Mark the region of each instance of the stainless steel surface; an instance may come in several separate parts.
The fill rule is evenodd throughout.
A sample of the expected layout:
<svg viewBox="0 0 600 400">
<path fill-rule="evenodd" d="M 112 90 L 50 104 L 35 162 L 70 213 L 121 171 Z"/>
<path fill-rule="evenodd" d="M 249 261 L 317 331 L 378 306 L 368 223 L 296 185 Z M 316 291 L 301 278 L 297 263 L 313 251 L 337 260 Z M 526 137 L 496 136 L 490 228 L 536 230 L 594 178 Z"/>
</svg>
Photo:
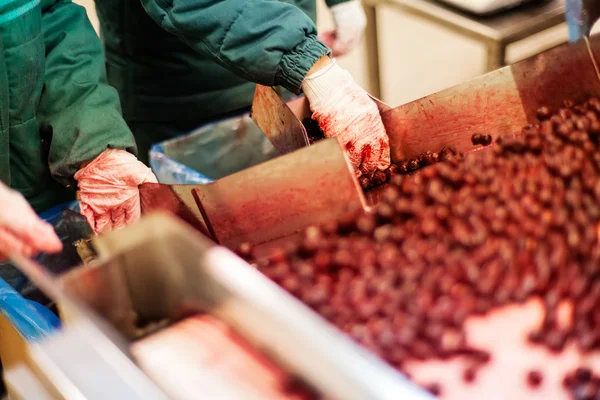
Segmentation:
<svg viewBox="0 0 600 400">
<path fill-rule="evenodd" d="M 226 249 L 214 245 L 188 226 L 164 215 L 154 215 L 144 219 L 139 223 L 98 239 L 97 246 L 102 261 L 93 266 L 72 271 L 62 278 L 62 286 L 69 295 L 83 302 L 106 319 L 130 340 L 136 337 L 136 320 L 149 321 L 167 318 L 175 320 L 183 316 L 201 312 L 208 312 L 229 325 L 239 334 L 267 354 L 281 366 L 304 379 L 329 398 L 346 400 L 385 399 L 424 399 L 430 397 L 382 361 L 356 344 L 279 287 Z"/>
<path fill-rule="evenodd" d="M 328 139 L 309 147 L 298 150 L 205 185 L 179 185 L 167 186 L 155 184 L 143 184 L 140 189 L 143 212 L 163 210 L 182 216 L 204 232 L 209 237 L 214 237 L 222 244 L 230 248 L 234 248 L 245 242 L 257 244 L 295 233 L 313 224 L 320 224 L 339 217 L 349 209 L 363 207 L 366 203 L 347 157 L 335 139 Z M 198 206 L 200 202 L 212 229 L 208 228 Z"/>
<path fill-rule="evenodd" d="M 12 397 L 6 396 L 1 399 L 3 400 L 25 400 L 29 399 L 44 400 L 54 400 L 61 398 L 60 394 L 54 392 L 37 376 L 28 368 L 24 365 L 18 365 L 18 366 L 10 368 L 4 371 L 4 381 L 7 388 L 12 394 Z"/>
<path fill-rule="evenodd" d="M 580 40 L 584 37 L 589 36 L 592 28 L 596 22 L 600 19 L 600 3 L 596 0 L 566 0 L 566 18 L 569 30 L 570 41 L 575 42 Z"/>
<path fill-rule="evenodd" d="M 168 398 L 133 362 L 129 356 L 127 343 L 122 336 L 118 333 L 84 304 L 75 300 L 62 289 L 56 278 L 35 262 L 18 257 L 15 262 L 24 273 L 53 300 L 61 306 L 67 324 L 53 336 L 28 344 L 28 355 L 21 364 L 14 365 L 6 371 L 7 385 L 16 389 L 13 393 L 19 394 L 24 399 L 45 399 L 39 393 L 54 399 L 77 400 L 123 399 L 140 400 L 154 399 L 161 400 Z"/>
<path fill-rule="evenodd" d="M 539 2 L 525 6 L 492 17 L 477 17 L 433 0 L 365 0 L 364 4 L 367 9 L 367 41 L 368 45 L 367 50 L 368 73 L 371 82 L 375 84 L 381 80 L 377 62 L 372 59 L 378 59 L 376 8 L 380 5 L 385 4 L 400 9 L 405 12 L 427 19 L 458 33 L 483 42 L 487 48 L 487 54 L 486 67 L 488 72 L 504 66 L 506 49 L 508 45 L 532 35 L 563 23 L 565 18 L 565 9 L 564 0 L 554 0 Z M 371 86 L 372 93 L 378 98 L 381 94 L 381 85 Z"/>
<path fill-rule="evenodd" d="M 65 399 L 106 400 L 104 399 L 167 400 L 168 396 L 153 383 L 133 362 L 125 353 L 115 346 L 113 342 L 99 331 L 96 324 L 91 324 L 89 320 L 79 320 L 67 329 L 41 343 L 30 345 L 30 354 L 37 367 L 44 372 L 46 378 Z"/>
<path fill-rule="evenodd" d="M 389 137 L 393 160 L 416 156 L 425 151 L 439 151 L 440 147 L 453 145 L 461 152 L 474 150 L 470 138 L 474 133 L 488 133 L 494 135 L 518 135 L 524 125 L 534 122 L 536 110 L 543 104 L 553 109 L 561 107 L 564 100 L 584 101 L 590 96 L 600 96 L 600 83 L 593 60 L 584 41 L 573 44 L 566 44 L 515 64 L 482 76 L 468 82 L 398 107 L 383 114 L 383 120 Z M 600 35 L 590 39 L 593 46 L 600 46 Z"/>
<path fill-rule="evenodd" d="M 281 155 L 289 153 L 308 145 L 308 138 L 302 124 L 273 88 L 261 85 L 257 85 L 252 105 L 251 117 L 256 124 L 268 138 Z"/>
<path fill-rule="evenodd" d="M 138 365 L 155 381 L 163 387 L 168 387 L 170 397 L 174 400 L 194 400 L 193 393 L 201 393 L 203 399 L 252 400 L 296 400 L 285 396 L 285 381 L 281 382 L 282 372 L 265 357 L 253 358 L 252 349 L 248 349 L 243 340 L 220 321 L 208 315 L 196 315 L 177 322 L 149 336 L 145 336 L 131 344 L 131 352 Z M 177 365 L 179 368 L 165 368 L 165 365 Z"/>
</svg>

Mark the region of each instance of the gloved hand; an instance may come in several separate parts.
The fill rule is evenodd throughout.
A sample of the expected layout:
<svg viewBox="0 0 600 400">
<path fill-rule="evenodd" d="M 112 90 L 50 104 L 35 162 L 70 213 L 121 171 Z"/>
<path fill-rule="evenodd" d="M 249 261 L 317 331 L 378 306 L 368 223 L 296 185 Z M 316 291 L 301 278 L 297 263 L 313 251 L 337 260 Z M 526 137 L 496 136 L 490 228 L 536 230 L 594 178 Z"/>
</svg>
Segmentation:
<svg viewBox="0 0 600 400">
<path fill-rule="evenodd" d="M 12 255 L 18 255 L 26 257 L 30 257 L 41 251 L 51 253 L 62 251 L 62 244 L 54 231 L 53 227 L 39 218 L 21 194 L 11 189 L 0 181 L 0 261 L 4 260 Z"/>
<path fill-rule="evenodd" d="M 389 140 L 376 105 L 365 91 L 355 83 L 349 72 L 340 68 L 334 61 L 327 59 L 319 60 L 303 80 L 302 87 L 305 95 L 309 101 L 313 119 L 318 122 L 326 137 L 337 137 L 349 154 L 351 161 L 357 170 L 357 175 L 368 174 L 388 168 L 390 164 L 390 157 Z"/>
<path fill-rule="evenodd" d="M 134 156 L 124 150 L 114 149 L 107 149 L 91 162 L 80 169 L 74 177 L 78 182 L 81 212 L 86 218 L 95 232 L 100 234 L 136 221 L 140 218 L 140 199 L 138 185 L 147 182 L 158 182 L 152 171 Z"/>
<path fill-rule="evenodd" d="M 337 57 L 342 56 L 348 53 L 359 44 L 363 36 L 366 25 L 366 17 L 363 9 L 360 0 L 354 0 L 342 3 L 331 7 L 331 12 L 336 28 L 334 32 L 326 32 L 318 36 L 319 40 L 332 49 L 332 56 Z"/>
</svg>

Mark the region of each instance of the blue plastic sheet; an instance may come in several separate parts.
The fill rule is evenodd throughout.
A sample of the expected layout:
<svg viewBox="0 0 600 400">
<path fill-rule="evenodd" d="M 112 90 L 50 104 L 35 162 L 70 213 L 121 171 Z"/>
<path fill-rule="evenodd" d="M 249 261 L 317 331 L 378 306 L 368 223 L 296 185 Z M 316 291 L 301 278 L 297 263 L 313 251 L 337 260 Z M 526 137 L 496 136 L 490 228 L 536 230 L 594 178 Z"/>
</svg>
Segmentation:
<svg viewBox="0 0 600 400">
<path fill-rule="evenodd" d="M 79 202 L 76 200 L 69 202 L 58 205 L 39 214 L 39 217 L 52 225 L 56 224 L 61 216 L 64 209 L 67 208 L 79 212 Z"/>
<path fill-rule="evenodd" d="M 0 311 L 3 315 L 23 338 L 28 341 L 33 341 L 47 336 L 61 327 L 61 322 L 57 316 L 41 304 L 25 299 L 12 287 L 4 280 L 0 279 Z"/>
<path fill-rule="evenodd" d="M 268 139 L 253 122 L 249 115 L 245 115 L 216 122 L 198 129 L 189 134 L 153 145 L 150 151 L 150 165 L 160 183 L 169 184 L 205 184 L 274 158 L 279 155 Z"/>
</svg>

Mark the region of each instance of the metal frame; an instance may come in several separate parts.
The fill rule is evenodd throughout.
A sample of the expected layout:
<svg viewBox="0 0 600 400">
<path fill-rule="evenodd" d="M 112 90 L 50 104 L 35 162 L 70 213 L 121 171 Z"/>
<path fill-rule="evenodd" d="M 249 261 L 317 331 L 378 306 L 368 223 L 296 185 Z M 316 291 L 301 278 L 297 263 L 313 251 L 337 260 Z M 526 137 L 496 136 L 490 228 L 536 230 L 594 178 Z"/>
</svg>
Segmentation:
<svg viewBox="0 0 600 400">
<path fill-rule="evenodd" d="M 45 272 L 37 263 L 23 259 L 15 259 L 17 265 L 43 290 L 60 304 L 67 326 L 61 333 L 29 346 L 30 362 L 26 364 L 32 373 L 25 377 L 21 370 L 11 370 L 12 386 L 19 386 L 35 377 L 46 389 L 59 391 L 58 399 L 161 399 L 169 397 L 173 390 L 163 378 L 178 371 L 172 365 L 166 366 L 162 375 L 155 375 L 152 380 L 132 362 L 129 349 L 131 343 L 148 332 L 138 326 L 138 321 L 175 321 L 190 315 L 207 312 L 225 323 L 249 343 L 260 349 L 281 367 L 306 381 L 326 397 L 345 400 L 430 399 L 430 395 L 412 383 L 383 361 L 360 346 L 246 263 L 224 248 L 218 247 L 187 225 L 171 216 L 158 214 L 144 217 L 139 223 L 96 239 L 94 243 L 100 258 L 96 264 L 75 269 L 57 278 Z M 100 391 L 110 383 L 109 391 Z"/>
<path fill-rule="evenodd" d="M 364 0 L 364 5 L 367 18 L 367 29 L 366 33 L 367 47 L 367 67 L 371 92 L 373 96 L 381 98 L 381 80 L 379 64 L 379 47 L 378 40 L 377 7 L 381 5 L 389 5 L 414 15 L 422 17 L 456 32 L 484 43 L 487 48 L 486 72 L 490 72 L 506 65 L 506 52 L 507 46 L 532 35 L 561 24 L 565 21 L 565 13 L 564 0 L 552 0 L 543 4 L 523 8 L 494 17 L 479 18 L 457 10 L 432 0 Z"/>
<path fill-rule="evenodd" d="M 11 400 L 99 400 L 108 399 L 155 400 L 167 400 L 169 397 L 137 367 L 129 355 L 127 342 L 116 330 L 84 304 L 76 300 L 62 289 L 55 276 L 33 261 L 18 257 L 12 261 L 42 290 L 64 310 L 68 326 L 47 337 L 27 344 L 26 350 L 19 360 L 15 360 L 3 371 L 9 395 Z"/>
</svg>

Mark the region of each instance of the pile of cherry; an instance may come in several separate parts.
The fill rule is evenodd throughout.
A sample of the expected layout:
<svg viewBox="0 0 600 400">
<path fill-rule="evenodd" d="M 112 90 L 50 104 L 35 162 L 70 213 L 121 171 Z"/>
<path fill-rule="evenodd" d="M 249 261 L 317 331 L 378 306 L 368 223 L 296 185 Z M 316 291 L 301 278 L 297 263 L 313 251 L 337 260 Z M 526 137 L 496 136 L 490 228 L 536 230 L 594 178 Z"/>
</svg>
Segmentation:
<svg viewBox="0 0 600 400">
<path fill-rule="evenodd" d="M 413 175 L 394 174 L 380 204 L 371 212 L 355 211 L 336 222 L 307 229 L 302 237 L 288 247 L 274 250 L 269 260 L 258 262 L 258 269 L 356 340 L 400 370 L 410 360 L 446 359 L 457 356 L 470 357 L 478 366 L 488 362 L 491 354 L 465 344 L 463 324 L 468 316 L 487 314 L 493 308 L 525 301 L 535 296 L 543 300 L 546 314 L 543 324 L 529 335 L 531 343 L 560 353 L 567 342 L 575 343 L 584 353 L 600 349 L 600 101 L 594 98 L 579 106 L 565 101 L 565 106 L 553 114 L 545 107 L 538 110 L 539 124 L 526 126 L 519 137 L 499 138 L 494 146 L 482 152 L 453 157 L 425 168 Z M 599 394 L 600 380 L 579 372 L 565 378 L 565 385 L 576 399 L 597 397 L 581 397 L 582 385 L 595 396 Z M 557 323 L 557 306 L 563 299 L 573 303 L 572 325 L 567 327 Z M 542 381 L 543 376 L 536 372 L 524 377 L 533 386 Z M 465 370 L 465 381 L 470 381 L 474 372 Z M 250 257 L 250 249 L 244 245 L 243 256 Z M 438 386 L 431 388 L 434 393 L 443 390 Z"/>
<path fill-rule="evenodd" d="M 376 171 L 368 175 L 363 175 L 359 178 L 359 182 L 363 190 L 367 190 L 390 181 L 391 177 L 397 174 L 406 174 L 414 172 L 424 167 L 443 161 L 445 161 L 457 155 L 457 150 L 452 146 L 442 148 L 439 152 L 425 152 L 413 158 L 409 158 L 392 164 L 384 171 Z M 302 122 L 306 130 L 308 139 L 310 145 L 321 140 L 326 139 L 324 133 L 319 126 L 317 121 L 310 118 L 306 118 Z M 472 138 L 473 144 L 486 146 L 490 144 L 492 140 L 491 136 L 486 134 L 475 134 Z"/>
</svg>

